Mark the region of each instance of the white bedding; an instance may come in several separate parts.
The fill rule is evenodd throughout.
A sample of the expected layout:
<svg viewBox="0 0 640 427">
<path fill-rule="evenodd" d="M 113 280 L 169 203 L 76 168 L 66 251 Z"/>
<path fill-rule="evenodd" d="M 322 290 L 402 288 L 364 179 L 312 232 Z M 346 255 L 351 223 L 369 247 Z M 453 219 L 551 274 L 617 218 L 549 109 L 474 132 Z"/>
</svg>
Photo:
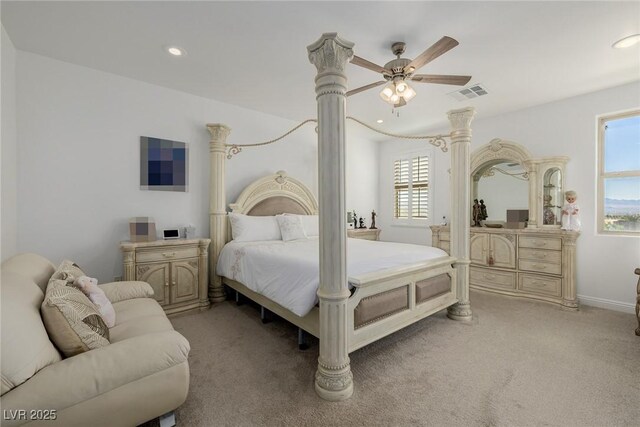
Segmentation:
<svg viewBox="0 0 640 427">
<path fill-rule="evenodd" d="M 285 242 L 281 241 L 240 242 L 232 241 L 225 245 L 220 255 L 217 266 L 217 274 L 238 281 L 254 291 L 281 305 L 300 317 L 304 316 L 317 304 L 317 291 L 319 284 L 319 241 L 317 237 L 303 240 Z M 417 245 L 356 239 L 347 239 L 347 276 L 351 277 L 447 256 L 445 252 L 437 248 Z"/>
</svg>

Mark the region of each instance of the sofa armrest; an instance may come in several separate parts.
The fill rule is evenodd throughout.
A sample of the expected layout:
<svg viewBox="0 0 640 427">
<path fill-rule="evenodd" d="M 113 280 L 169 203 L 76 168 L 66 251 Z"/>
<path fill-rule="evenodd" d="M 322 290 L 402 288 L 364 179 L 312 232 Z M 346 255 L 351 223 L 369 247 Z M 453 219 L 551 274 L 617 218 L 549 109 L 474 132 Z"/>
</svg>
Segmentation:
<svg viewBox="0 0 640 427">
<path fill-rule="evenodd" d="M 144 335 L 121 341 L 71 357 L 42 369 L 26 382 L 2 396 L 0 400 L 3 409 L 23 409 L 27 411 L 34 409 L 54 409 L 60 411 L 103 394 L 134 381 L 150 376 L 186 362 L 190 349 L 188 341 L 175 330 Z M 4 420 L 3 426 L 13 424 Z M 166 385 L 171 388 L 171 384 Z"/>
<path fill-rule="evenodd" d="M 114 303 L 125 300 L 137 298 L 148 298 L 153 297 L 154 293 L 153 289 L 148 283 L 140 281 L 122 281 L 120 282 L 113 282 L 100 285 L 99 286 L 105 293 L 110 302 Z"/>
</svg>

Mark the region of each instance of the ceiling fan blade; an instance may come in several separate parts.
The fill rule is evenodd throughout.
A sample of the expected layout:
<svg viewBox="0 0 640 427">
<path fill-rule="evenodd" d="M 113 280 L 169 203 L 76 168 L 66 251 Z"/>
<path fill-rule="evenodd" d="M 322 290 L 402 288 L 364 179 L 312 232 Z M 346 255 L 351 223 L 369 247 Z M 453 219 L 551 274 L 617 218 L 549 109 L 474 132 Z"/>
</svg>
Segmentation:
<svg viewBox="0 0 640 427">
<path fill-rule="evenodd" d="M 386 74 L 392 74 L 392 72 L 378 65 L 367 60 L 354 55 L 351 61 L 351 63 L 370 70 L 381 73 Z"/>
<path fill-rule="evenodd" d="M 425 65 L 445 53 L 458 45 L 458 41 L 448 36 L 444 36 L 437 42 L 430 47 L 404 67 L 404 72 L 409 73 L 414 71 Z"/>
<path fill-rule="evenodd" d="M 410 80 L 424 83 L 428 83 L 443 84 L 465 86 L 470 80 L 472 76 L 452 75 L 446 75 L 424 74 L 418 75 L 413 75 Z"/>
<path fill-rule="evenodd" d="M 351 90 L 346 93 L 346 96 L 350 96 L 369 89 L 382 85 L 386 83 L 386 81 L 380 81 L 378 82 L 372 83 L 355 89 Z"/>
</svg>

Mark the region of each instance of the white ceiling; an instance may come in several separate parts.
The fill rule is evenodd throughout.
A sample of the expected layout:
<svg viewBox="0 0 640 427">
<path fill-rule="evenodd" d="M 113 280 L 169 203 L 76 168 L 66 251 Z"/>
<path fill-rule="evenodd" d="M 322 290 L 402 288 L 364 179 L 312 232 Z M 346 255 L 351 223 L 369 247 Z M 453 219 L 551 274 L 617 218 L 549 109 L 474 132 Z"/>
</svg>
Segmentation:
<svg viewBox="0 0 640 427">
<path fill-rule="evenodd" d="M 445 124 L 445 111 L 473 104 L 481 118 L 640 80 L 640 48 L 612 49 L 611 44 L 624 36 L 640 32 L 640 2 L 209 2 L 2 2 L 2 22 L 15 46 L 19 49 L 299 121 L 315 115 L 314 66 L 309 63 L 306 48 L 324 32 L 338 32 L 340 36 L 355 43 L 355 54 L 381 65 L 394 58 L 390 50 L 391 41 L 407 42 L 406 57 L 413 58 L 445 34 L 458 40 L 460 45 L 418 71 L 427 74 L 472 74 L 471 83 L 483 83 L 490 95 L 460 102 L 447 95 L 457 86 L 414 83 L 417 96 L 395 116 L 378 96 L 379 88 L 355 95 L 348 100 L 348 114 L 372 123 L 377 119 L 385 119 L 384 128 L 394 131 L 417 132 Z M 380 80 L 374 72 L 350 64 L 347 70 L 350 89 Z M 185 58 L 170 57 L 162 47 L 175 44 L 188 50 Z"/>
</svg>

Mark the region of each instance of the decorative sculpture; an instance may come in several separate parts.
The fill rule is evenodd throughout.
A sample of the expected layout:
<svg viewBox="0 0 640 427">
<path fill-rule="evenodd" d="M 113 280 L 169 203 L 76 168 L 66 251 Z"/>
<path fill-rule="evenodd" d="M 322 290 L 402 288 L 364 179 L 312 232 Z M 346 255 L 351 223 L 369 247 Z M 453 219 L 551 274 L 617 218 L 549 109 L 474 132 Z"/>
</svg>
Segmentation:
<svg viewBox="0 0 640 427">
<path fill-rule="evenodd" d="M 365 229 L 367 228 L 364 222 L 364 220 L 361 216 L 359 219 L 359 227 L 357 228 L 361 229 Z"/>
<path fill-rule="evenodd" d="M 481 212 L 480 203 L 479 205 L 478 199 L 474 199 L 474 203 L 472 207 L 472 212 L 473 226 L 476 227 L 482 226 L 480 224 L 481 216 Z"/>
<path fill-rule="evenodd" d="M 375 219 L 377 215 L 375 211 L 376 210 L 372 210 L 371 217 L 371 226 L 368 228 L 373 229 L 377 229 L 375 222 Z"/>
</svg>

